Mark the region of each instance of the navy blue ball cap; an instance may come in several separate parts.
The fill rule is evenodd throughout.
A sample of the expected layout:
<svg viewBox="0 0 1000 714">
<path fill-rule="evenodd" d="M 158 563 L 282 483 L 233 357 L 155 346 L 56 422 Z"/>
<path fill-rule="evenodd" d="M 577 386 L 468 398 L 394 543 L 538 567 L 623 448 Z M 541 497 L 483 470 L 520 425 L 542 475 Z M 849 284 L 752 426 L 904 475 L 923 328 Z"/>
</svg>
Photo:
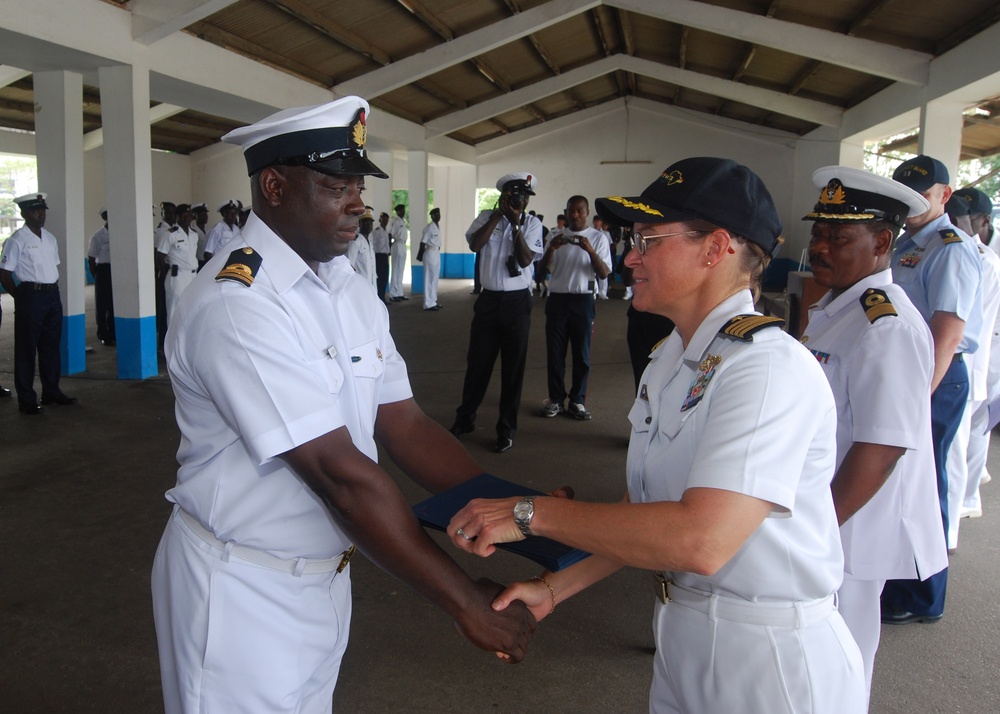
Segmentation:
<svg viewBox="0 0 1000 714">
<path fill-rule="evenodd" d="M 954 192 L 952 198 L 948 201 L 950 206 L 952 199 L 958 198 L 968 203 L 970 215 L 975 214 L 983 214 L 988 216 L 992 215 L 993 208 L 993 204 L 989 196 L 982 191 L 974 187 L 965 187 Z"/>
<path fill-rule="evenodd" d="M 929 156 L 919 155 L 904 162 L 897 167 L 892 176 L 893 180 L 897 181 L 919 193 L 924 193 L 936 184 L 949 185 L 950 177 L 948 170 L 942 162 Z"/>
<path fill-rule="evenodd" d="M 732 160 L 712 157 L 693 157 L 671 164 L 637 197 L 611 196 L 595 200 L 598 215 L 614 225 L 630 225 L 638 222 L 657 224 L 702 219 L 749 239 L 770 254 L 776 250 L 783 227 L 772 198 L 762 180 L 750 169 Z"/>
</svg>

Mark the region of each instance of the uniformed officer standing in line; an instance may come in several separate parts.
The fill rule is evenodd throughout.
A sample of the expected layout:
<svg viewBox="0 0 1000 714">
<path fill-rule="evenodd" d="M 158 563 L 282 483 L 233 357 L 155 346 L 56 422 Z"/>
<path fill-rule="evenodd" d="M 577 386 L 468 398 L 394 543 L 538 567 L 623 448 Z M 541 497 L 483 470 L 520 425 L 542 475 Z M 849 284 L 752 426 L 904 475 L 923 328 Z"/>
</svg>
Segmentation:
<svg viewBox="0 0 1000 714">
<path fill-rule="evenodd" d="M 0 284 L 15 300 L 14 350 L 15 354 L 15 385 L 20 413 L 36 416 L 44 411 L 42 405 L 73 405 L 78 400 L 63 393 L 59 384 L 61 369 L 60 345 L 63 323 L 63 312 L 58 282 L 60 261 L 56 237 L 44 228 L 47 213 L 46 194 L 37 192 L 14 199 L 26 223 L 6 240 L 0 259 Z M 34 386 L 36 355 L 42 390 L 40 405 Z"/>
<path fill-rule="evenodd" d="M 158 339 L 158 347 L 162 350 L 167 327 L 167 313 L 165 287 L 167 272 L 164 262 L 160 260 L 157 254 L 157 247 L 166 234 L 177 225 L 176 204 L 164 201 L 160 205 L 162 221 L 154 229 L 153 245 L 154 249 L 155 292 L 156 315 Z"/>
<path fill-rule="evenodd" d="M 389 333 L 387 309 L 346 261 L 347 246 L 356 238 L 366 176 L 387 177 L 365 154 L 367 101 L 347 96 L 328 104 L 284 111 L 226 135 L 223 140 L 244 147 L 254 207 L 242 236 L 207 264 L 183 296 L 167 337 L 166 353 L 180 431 L 178 484 L 167 495 L 176 505 L 155 557 L 152 586 L 166 714 L 205 712 L 329 713 L 350 627 L 351 591 L 349 556 L 354 542 L 369 559 L 443 609 L 471 642 L 486 650 L 508 653 L 515 661 L 522 658 L 535 621 L 523 605 L 509 613 L 495 613 L 489 606 L 501 586 L 471 580 L 422 529 L 395 482 L 378 464 L 378 442 L 406 475 L 432 492 L 443 491 L 482 472 L 482 467 L 414 402 L 404 363 Z"/>
<path fill-rule="evenodd" d="M 440 250 L 442 243 L 440 225 L 441 212 L 439 208 L 433 208 L 429 214 L 431 220 L 425 227 L 421 239 L 421 245 L 423 252 L 422 260 L 424 267 L 424 311 L 438 311 L 441 307 L 437 302 L 440 267 Z"/>
<path fill-rule="evenodd" d="M 526 172 L 516 172 L 502 176 L 496 184 L 501 193 L 495 209 L 482 211 L 465 233 L 471 251 L 481 253 L 481 278 L 483 290 L 475 302 L 462 398 L 451 431 L 457 437 L 474 430 L 477 410 L 485 395 L 497 356 L 501 357 L 501 387 L 495 451 L 502 454 L 513 446 L 524 375 L 530 326 L 532 272 L 529 268 L 537 255 L 543 253 L 541 221 L 526 212 L 528 201 L 537 185 L 537 177 Z"/>
<path fill-rule="evenodd" d="M 229 242 L 239 236 L 241 230 L 239 220 L 242 207 L 242 203 L 236 199 L 230 198 L 218 208 L 223 220 L 216 224 L 210 232 L 206 241 L 203 258 L 206 263 L 213 255 L 219 252 Z"/>
<path fill-rule="evenodd" d="M 165 284 L 166 316 L 168 325 L 180 296 L 193 279 L 198 269 L 197 257 L 195 253 L 197 245 L 196 234 L 189 229 L 193 216 L 189 204 L 181 204 L 176 207 L 178 223 L 162 234 L 156 248 L 156 256 L 160 263 L 160 269 L 166 273 Z"/>
<path fill-rule="evenodd" d="M 931 416 L 938 492 L 944 533 L 948 532 L 948 480 L 946 464 L 948 450 L 957 432 L 969 391 L 969 380 L 964 355 L 977 350 L 982 324 L 982 266 L 977 252 L 951 223 L 944 208 L 952 192 L 946 167 L 938 160 L 921 155 L 900 164 L 892 178 L 921 194 L 931 204 L 928 212 L 906 218 L 906 231 L 897 241 L 891 261 L 893 281 L 901 287 L 930 327 L 934 348 L 934 369 L 932 381 Z M 882 622 L 890 624 L 938 621 L 943 614 L 947 580 L 947 568 L 925 580 L 889 580 L 882 593 Z"/>
<path fill-rule="evenodd" d="M 110 254 L 110 239 L 107 220 L 107 210 L 103 207 L 100 211 L 100 216 L 104 221 L 104 226 L 94 233 L 88 245 L 88 263 L 95 282 L 95 315 L 97 326 L 97 336 L 102 344 L 112 346 L 116 345 Z"/>
<path fill-rule="evenodd" d="M 207 233 L 206 229 L 209 211 L 206 203 L 203 202 L 192 205 L 191 209 L 194 216 L 194 221 L 191 226 L 191 230 L 195 232 L 197 236 L 197 241 L 196 256 L 199 268 L 204 264 L 204 252 L 207 242 Z"/>
<path fill-rule="evenodd" d="M 388 297 L 386 293 L 389 284 L 391 243 L 386 228 L 389 218 L 388 213 L 382 212 L 379 217 L 379 225 L 374 228 L 371 235 L 372 246 L 375 254 L 376 278 L 376 289 L 381 300 L 388 302 Z"/>
<path fill-rule="evenodd" d="M 376 277 L 374 255 L 369 237 L 372 231 L 374 222 L 372 210 L 369 205 L 359 218 L 358 223 L 358 237 L 350 243 L 346 254 L 349 261 L 359 275 L 367 282 L 374 286 L 376 285 Z"/>
<path fill-rule="evenodd" d="M 996 320 L 991 324 L 987 314 L 983 333 L 990 341 L 988 362 L 985 366 L 985 399 L 974 408 L 971 418 L 967 463 L 968 475 L 964 501 L 960 510 L 960 517 L 980 517 L 983 511 L 978 487 L 986 474 L 986 466 L 990 443 L 989 418 L 989 405 L 1000 396 L 1000 308 Z M 990 293 L 996 301 L 996 293 L 1000 291 L 1000 281 L 987 282 L 987 262 L 997 265 L 997 260 L 991 259 L 990 254 L 996 255 L 995 251 L 989 249 L 999 242 L 988 244 L 994 233 L 992 222 L 993 203 L 985 193 L 974 187 L 967 187 L 955 191 L 952 200 L 957 198 L 968 206 L 970 234 L 980 240 L 980 246 L 987 245 L 986 251 L 980 248 L 983 259 L 984 277 L 984 314 L 989 312 Z M 977 351 L 974 370 L 979 373 L 983 368 L 978 354 L 986 344 L 985 339 Z"/>
<path fill-rule="evenodd" d="M 394 302 L 409 300 L 403 293 L 403 273 L 405 269 L 408 231 L 404 218 L 406 208 L 405 204 L 398 204 L 394 209 L 395 214 L 389 222 L 388 230 L 391 241 L 390 299 Z"/>
<path fill-rule="evenodd" d="M 897 182 L 857 169 L 832 165 L 815 171 L 812 179 L 821 192 L 816 206 L 803 220 L 814 221 L 809 248 L 810 265 L 817 284 L 830 290 L 809 311 L 809 322 L 801 341 L 816 357 L 830 383 L 837 405 L 837 466 L 831 486 L 844 548 L 845 576 L 838 593 L 838 608 L 861 649 L 869 691 L 880 634 L 880 592 L 888 578 L 923 579 L 946 568 L 948 563 L 938 504 L 930 419 L 930 386 L 933 370 L 933 344 L 929 328 L 900 287 L 894 284 L 889 266 L 892 244 L 907 216 L 925 213 L 930 205 L 921 195 Z"/>
<path fill-rule="evenodd" d="M 590 367 L 590 352 L 595 314 L 594 281 L 607 278 L 610 273 L 611 257 L 607 239 L 601 231 L 587 226 L 589 203 L 585 196 L 576 195 L 569 198 L 566 205 L 567 228 L 552 231 L 543 256 L 535 265 L 540 274 L 551 273 L 548 284 L 549 296 L 545 304 L 548 398 L 540 414 L 548 419 L 564 413 L 577 420 L 590 420 L 591 412 L 585 407 Z M 567 346 L 572 347 L 572 384 L 567 396 L 565 384 Z M 568 395 L 569 401 L 567 407 L 562 406 Z"/>
</svg>

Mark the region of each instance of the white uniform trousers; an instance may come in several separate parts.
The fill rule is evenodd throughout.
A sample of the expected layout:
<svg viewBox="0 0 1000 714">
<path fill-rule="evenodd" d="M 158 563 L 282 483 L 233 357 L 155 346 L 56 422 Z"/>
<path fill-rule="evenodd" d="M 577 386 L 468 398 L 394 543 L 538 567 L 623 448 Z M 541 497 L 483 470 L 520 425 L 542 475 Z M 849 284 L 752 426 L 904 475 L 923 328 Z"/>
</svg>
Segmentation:
<svg viewBox="0 0 1000 714">
<path fill-rule="evenodd" d="M 403 275 L 406 259 L 406 243 L 397 243 L 392 245 L 390 249 L 391 255 L 390 286 L 390 297 L 403 297 Z"/>
<path fill-rule="evenodd" d="M 649 709 L 652 714 L 746 712 L 830 714 L 862 714 L 866 709 L 863 667 L 858 648 L 839 613 L 832 607 L 816 621 L 806 617 L 802 626 L 783 626 L 751 624 L 712 615 L 673 600 L 666 603 L 656 601 L 653 624 L 657 650 L 655 657 Z"/>
<path fill-rule="evenodd" d="M 178 268 L 178 273 L 176 276 L 172 275 L 173 268 L 168 268 L 168 273 L 164 282 L 165 291 L 167 318 L 168 324 L 183 292 L 193 280 L 197 271 Z"/>
<path fill-rule="evenodd" d="M 838 595 L 838 609 L 860 649 L 864 667 L 866 683 L 866 692 L 870 694 L 873 669 L 876 653 L 880 642 L 881 620 L 880 597 L 885 581 L 857 580 L 846 574 Z"/>
<path fill-rule="evenodd" d="M 431 308 L 437 305 L 439 276 L 440 270 L 440 249 L 432 247 L 427 247 L 423 255 L 424 275 L 424 309 Z"/>
<path fill-rule="evenodd" d="M 950 550 L 958 547 L 960 516 L 960 510 L 965 499 L 968 476 L 968 454 L 970 439 L 972 414 L 976 403 L 971 401 L 967 401 L 959 425 L 958 430 L 947 454 L 946 461 L 946 470 L 948 481 L 948 513 L 949 523 L 947 535 L 947 546 Z"/>
<path fill-rule="evenodd" d="M 968 473 L 963 508 L 981 511 L 981 501 L 979 491 L 980 480 L 985 472 L 989 450 L 991 434 L 987 431 L 989 416 L 989 399 L 973 403 L 973 410 L 970 426 L 970 434 L 967 461 Z"/>
<path fill-rule="evenodd" d="M 154 613 L 166 714 L 256 714 L 265 713 L 329 714 L 343 654 L 348 641 L 351 611 L 350 566 L 339 574 L 333 572 L 293 576 L 226 556 L 193 533 L 176 508 L 162 536 L 154 561 L 152 584 Z"/>
</svg>

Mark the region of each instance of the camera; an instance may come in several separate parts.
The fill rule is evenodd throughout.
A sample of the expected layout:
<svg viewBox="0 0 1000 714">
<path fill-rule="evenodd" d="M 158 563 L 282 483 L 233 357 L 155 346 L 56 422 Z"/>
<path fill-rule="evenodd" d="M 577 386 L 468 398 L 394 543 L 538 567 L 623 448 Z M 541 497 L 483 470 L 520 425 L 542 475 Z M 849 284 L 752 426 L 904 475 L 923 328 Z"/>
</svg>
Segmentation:
<svg viewBox="0 0 1000 714">
<path fill-rule="evenodd" d="M 521 271 L 520 267 L 517 262 L 515 256 L 512 254 L 507 257 L 506 266 L 509 276 L 513 278 L 521 275 Z"/>
<path fill-rule="evenodd" d="M 522 210 L 527 203 L 528 194 L 517 190 L 513 190 L 508 195 L 508 203 L 509 207 L 515 210 Z"/>
</svg>

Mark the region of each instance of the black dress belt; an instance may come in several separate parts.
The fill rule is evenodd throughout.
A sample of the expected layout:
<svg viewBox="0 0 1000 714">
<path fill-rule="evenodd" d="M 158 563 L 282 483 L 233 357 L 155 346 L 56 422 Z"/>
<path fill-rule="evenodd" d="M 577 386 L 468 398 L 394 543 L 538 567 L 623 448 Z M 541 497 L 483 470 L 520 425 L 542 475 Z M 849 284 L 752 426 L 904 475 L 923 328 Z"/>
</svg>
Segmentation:
<svg viewBox="0 0 1000 714">
<path fill-rule="evenodd" d="M 41 283 L 24 281 L 19 284 L 19 287 L 22 287 L 27 290 L 38 291 L 54 291 L 58 290 L 58 283 Z"/>
</svg>

